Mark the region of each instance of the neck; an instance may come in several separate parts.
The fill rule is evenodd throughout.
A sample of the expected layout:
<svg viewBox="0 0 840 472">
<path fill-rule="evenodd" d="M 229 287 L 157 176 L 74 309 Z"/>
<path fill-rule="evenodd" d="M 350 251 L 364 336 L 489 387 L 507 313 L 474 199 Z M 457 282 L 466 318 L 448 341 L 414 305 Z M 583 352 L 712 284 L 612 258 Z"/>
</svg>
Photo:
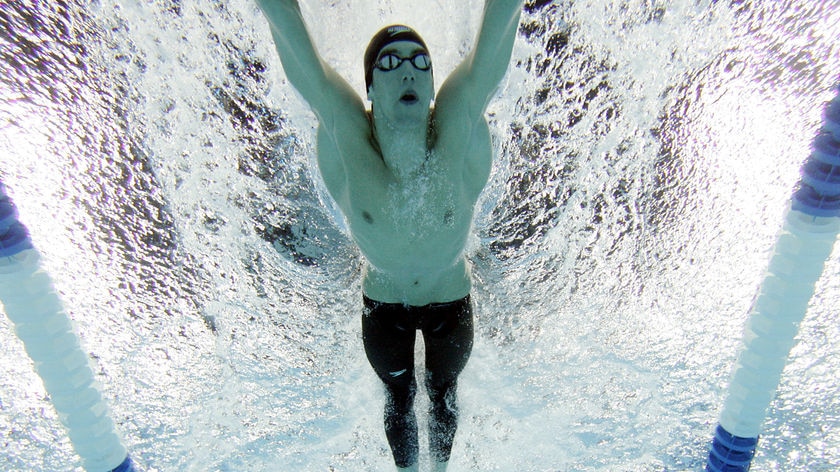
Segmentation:
<svg viewBox="0 0 840 472">
<path fill-rule="evenodd" d="M 398 180 L 414 177 L 426 161 L 428 153 L 428 120 L 424 120 L 412 126 L 403 125 L 398 127 L 387 124 L 373 127 L 373 135 L 386 165 Z"/>
</svg>

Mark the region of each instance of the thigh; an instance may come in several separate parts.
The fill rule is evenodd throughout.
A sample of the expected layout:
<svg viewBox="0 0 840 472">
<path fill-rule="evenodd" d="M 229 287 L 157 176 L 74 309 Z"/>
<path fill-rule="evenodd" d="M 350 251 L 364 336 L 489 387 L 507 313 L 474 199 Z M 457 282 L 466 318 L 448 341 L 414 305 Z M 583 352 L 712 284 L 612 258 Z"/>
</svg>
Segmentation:
<svg viewBox="0 0 840 472">
<path fill-rule="evenodd" d="M 468 297 L 461 300 L 435 308 L 435 313 L 429 313 L 423 328 L 423 332 L 426 351 L 426 369 L 429 380 L 436 386 L 454 381 L 466 365 L 470 355 L 473 343 L 473 317 L 472 306 Z"/>
<path fill-rule="evenodd" d="M 372 367 L 383 382 L 390 385 L 408 384 L 414 377 L 414 352 L 415 330 L 407 326 L 404 322 L 409 315 L 403 305 L 376 302 L 365 298 L 365 306 L 362 319 L 362 331 L 365 350 L 368 359 Z"/>
</svg>

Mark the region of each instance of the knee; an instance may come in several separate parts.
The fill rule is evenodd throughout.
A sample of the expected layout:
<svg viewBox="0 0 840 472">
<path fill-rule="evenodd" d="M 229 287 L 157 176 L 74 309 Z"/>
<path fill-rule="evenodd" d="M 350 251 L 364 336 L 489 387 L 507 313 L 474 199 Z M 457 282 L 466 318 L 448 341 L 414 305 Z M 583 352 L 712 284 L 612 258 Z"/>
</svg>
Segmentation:
<svg viewBox="0 0 840 472">
<path fill-rule="evenodd" d="M 426 389 L 430 399 L 435 406 L 445 406 L 449 409 L 455 410 L 455 405 L 457 386 L 457 377 L 439 378 L 435 376 L 427 373 L 425 381 Z"/>
<path fill-rule="evenodd" d="M 409 411 L 413 406 L 417 385 L 413 378 L 405 382 L 393 382 L 385 384 L 386 398 L 386 408 L 395 413 L 404 413 Z"/>
</svg>

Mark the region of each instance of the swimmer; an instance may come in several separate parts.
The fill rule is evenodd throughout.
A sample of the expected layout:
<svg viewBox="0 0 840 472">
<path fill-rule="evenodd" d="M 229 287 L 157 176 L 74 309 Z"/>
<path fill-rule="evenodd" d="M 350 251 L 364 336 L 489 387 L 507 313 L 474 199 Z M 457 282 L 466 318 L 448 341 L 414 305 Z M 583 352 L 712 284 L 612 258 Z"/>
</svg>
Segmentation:
<svg viewBox="0 0 840 472">
<path fill-rule="evenodd" d="M 476 203 L 490 176 L 493 152 L 484 111 L 507 70 L 524 0 L 487 0 L 475 46 L 435 94 L 432 57 L 423 39 L 413 29 L 398 24 L 383 28 L 371 40 L 364 55 L 366 93 L 370 109 L 346 81 L 320 57 L 308 33 L 297 0 L 257 0 L 268 21 L 286 76 L 318 117 L 317 164 L 328 191 L 346 217 L 351 235 L 364 257 L 362 331 L 365 350 L 372 367 L 386 388 L 385 431 L 398 470 L 418 471 L 418 432 L 413 406 L 416 387 L 414 368 L 414 343 L 417 330 L 423 335 L 426 355 L 424 381 L 431 402 L 429 420 L 430 451 L 435 471 L 446 471 L 457 427 L 456 379 L 468 361 L 473 341 L 470 268 L 464 254 Z"/>
</svg>

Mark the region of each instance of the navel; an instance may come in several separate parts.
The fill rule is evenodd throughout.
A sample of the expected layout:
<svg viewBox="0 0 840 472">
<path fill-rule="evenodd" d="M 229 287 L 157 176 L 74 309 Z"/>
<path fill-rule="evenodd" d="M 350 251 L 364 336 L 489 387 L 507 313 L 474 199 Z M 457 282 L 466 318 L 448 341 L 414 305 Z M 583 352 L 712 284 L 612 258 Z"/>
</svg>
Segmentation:
<svg viewBox="0 0 840 472">
<path fill-rule="evenodd" d="M 453 209 L 448 209 L 445 213 L 443 217 L 443 223 L 447 225 L 451 225 L 454 221 L 454 213 Z"/>
</svg>

